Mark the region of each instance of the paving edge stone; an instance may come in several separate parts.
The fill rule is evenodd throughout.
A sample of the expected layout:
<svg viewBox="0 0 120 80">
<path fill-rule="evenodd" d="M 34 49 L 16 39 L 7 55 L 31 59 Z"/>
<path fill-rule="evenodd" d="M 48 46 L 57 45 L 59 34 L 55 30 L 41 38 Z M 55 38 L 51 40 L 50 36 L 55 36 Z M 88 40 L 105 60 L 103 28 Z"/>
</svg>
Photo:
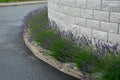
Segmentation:
<svg viewBox="0 0 120 80">
<path fill-rule="evenodd" d="M 62 72 L 74 77 L 80 79 L 81 80 L 82 74 L 80 71 L 76 70 L 70 68 L 65 66 L 64 63 L 62 63 L 58 61 L 52 57 L 48 55 L 46 55 L 42 53 L 39 51 L 37 46 L 28 41 L 28 37 L 29 38 L 27 34 L 25 33 L 24 32 L 23 37 L 24 41 L 26 45 L 33 53 L 33 54 L 37 57 L 51 66 Z"/>
<path fill-rule="evenodd" d="M 28 1 L 18 2 L 14 2 L 4 3 L 0 3 L 0 7 L 11 6 L 16 6 L 25 5 L 36 4 L 47 3 L 47 0 L 42 0 L 40 1 Z"/>
</svg>

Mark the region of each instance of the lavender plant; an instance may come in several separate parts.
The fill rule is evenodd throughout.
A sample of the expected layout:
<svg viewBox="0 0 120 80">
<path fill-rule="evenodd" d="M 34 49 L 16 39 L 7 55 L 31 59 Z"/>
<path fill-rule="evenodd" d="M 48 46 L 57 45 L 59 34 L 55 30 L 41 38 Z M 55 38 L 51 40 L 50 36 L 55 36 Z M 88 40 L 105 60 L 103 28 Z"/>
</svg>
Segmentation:
<svg viewBox="0 0 120 80">
<path fill-rule="evenodd" d="M 109 43 L 94 39 L 94 41 L 91 41 L 88 37 L 82 36 L 75 37 L 71 30 L 70 32 L 61 31 L 57 26 L 57 25 L 54 21 L 50 21 L 48 18 L 47 13 L 47 9 L 45 8 L 43 9 L 38 9 L 29 13 L 26 17 L 25 17 L 23 26 L 25 34 L 26 32 L 30 34 L 29 41 L 35 41 L 38 45 L 39 46 L 47 50 L 51 51 L 50 55 L 57 59 L 58 60 L 64 63 L 68 62 L 71 63 L 76 63 L 77 67 L 83 72 L 84 76 L 83 75 L 83 80 L 119 80 L 120 79 L 119 74 L 120 76 L 120 69 L 119 71 L 120 65 L 120 52 L 118 48 L 119 46 L 119 44 L 115 44 L 113 45 Z M 85 75 L 89 73 L 91 75 L 88 79 L 88 76 Z M 102 74 L 96 77 L 96 73 Z M 95 43 L 95 45 L 91 44 L 94 43 Z M 91 77 L 92 75 L 92 79 Z"/>
</svg>

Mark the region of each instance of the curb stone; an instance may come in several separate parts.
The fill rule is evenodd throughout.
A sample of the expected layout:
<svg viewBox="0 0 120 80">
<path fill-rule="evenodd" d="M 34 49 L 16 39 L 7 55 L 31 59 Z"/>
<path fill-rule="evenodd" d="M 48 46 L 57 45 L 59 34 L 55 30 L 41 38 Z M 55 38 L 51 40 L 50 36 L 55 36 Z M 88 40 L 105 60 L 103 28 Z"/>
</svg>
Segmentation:
<svg viewBox="0 0 120 80">
<path fill-rule="evenodd" d="M 0 7 L 11 6 L 16 6 L 25 5 L 36 4 L 47 3 L 47 0 L 42 0 L 40 1 L 30 1 L 18 2 L 14 2 L 4 3 L 0 3 Z"/>
<path fill-rule="evenodd" d="M 79 79 L 81 80 L 81 79 L 83 75 L 79 70 L 72 69 L 65 65 L 64 64 L 66 63 L 62 63 L 58 61 L 52 57 L 48 55 L 44 54 L 41 52 L 40 51 L 36 45 L 28 41 L 29 37 L 28 33 L 24 33 L 23 36 L 24 41 L 26 45 L 33 53 L 36 57 L 37 57 L 51 66 L 64 73 Z"/>
</svg>

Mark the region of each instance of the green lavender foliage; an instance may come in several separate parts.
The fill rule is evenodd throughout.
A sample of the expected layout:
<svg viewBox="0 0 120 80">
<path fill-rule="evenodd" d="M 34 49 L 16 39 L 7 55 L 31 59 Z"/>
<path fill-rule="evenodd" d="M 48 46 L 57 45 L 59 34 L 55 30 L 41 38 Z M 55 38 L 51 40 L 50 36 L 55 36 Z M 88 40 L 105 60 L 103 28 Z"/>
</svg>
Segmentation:
<svg viewBox="0 0 120 80">
<path fill-rule="evenodd" d="M 0 2 L 12 2 L 23 1 L 33 1 L 31 0 L 0 0 Z"/>
<path fill-rule="evenodd" d="M 24 28 L 29 30 L 27 30 L 31 36 L 31 39 L 34 41 L 41 47 L 52 52 L 52 53 L 48 54 L 54 57 L 54 58 L 64 63 L 68 62 L 71 63 L 76 63 L 77 67 L 83 72 L 85 73 L 89 73 L 93 78 L 89 80 L 119 80 L 120 80 L 120 53 L 118 49 L 117 50 L 118 44 L 112 45 L 112 46 L 107 43 L 104 43 L 100 41 L 95 42 L 95 47 L 93 46 L 91 41 L 88 38 L 84 37 L 80 37 L 78 38 L 74 37 L 73 33 L 72 32 L 68 32 L 60 31 L 60 30 L 54 22 L 50 22 L 50 21 L 48 18 L 48 13 L 46 9 L 41 10 L 39 9 L 27 14 L 29 15 L 25 17 L 24 24 Z M 98 73 L 102 75 L 97 75 Z M 86 80 L 84 76 L 84 79 Z M 88 80 L 90 79 L 86 79 Z"/>
</svg>

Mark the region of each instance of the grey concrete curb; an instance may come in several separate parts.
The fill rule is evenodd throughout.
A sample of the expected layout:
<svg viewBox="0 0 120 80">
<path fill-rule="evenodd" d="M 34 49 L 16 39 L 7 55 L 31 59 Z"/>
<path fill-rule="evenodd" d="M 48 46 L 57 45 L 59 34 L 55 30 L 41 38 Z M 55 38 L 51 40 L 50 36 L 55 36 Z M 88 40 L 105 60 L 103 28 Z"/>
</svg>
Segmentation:
<svg viewBox="0 0 120 80">
<path fill-rule="evenodd" d="M 16 6 L 25 5 L 36 4 L 47 3 L 47 0 L 42 0 L 40 1 L 30 1 L 18 2 L 14 2 L 4 3 L 0 3 L 0 7 L 9 6 Z"/>
<path fill-rule="evenodd" d="M 65 64 L 58 61 L 52 57 L 41 52 L 35 44 L 28 41 L 29 37 L 30 36 L 26 33 L 24 33 L 23 36 L 24 41 L 27 47 L 32 51 L 34 55 L 40 59 L 53 67 L 62 72 L 69 75 L 79 79 L 81 80 L 82 74 L 79 70 L 72 69 L 65 65 L 63 65 Z"/>
</svg>

